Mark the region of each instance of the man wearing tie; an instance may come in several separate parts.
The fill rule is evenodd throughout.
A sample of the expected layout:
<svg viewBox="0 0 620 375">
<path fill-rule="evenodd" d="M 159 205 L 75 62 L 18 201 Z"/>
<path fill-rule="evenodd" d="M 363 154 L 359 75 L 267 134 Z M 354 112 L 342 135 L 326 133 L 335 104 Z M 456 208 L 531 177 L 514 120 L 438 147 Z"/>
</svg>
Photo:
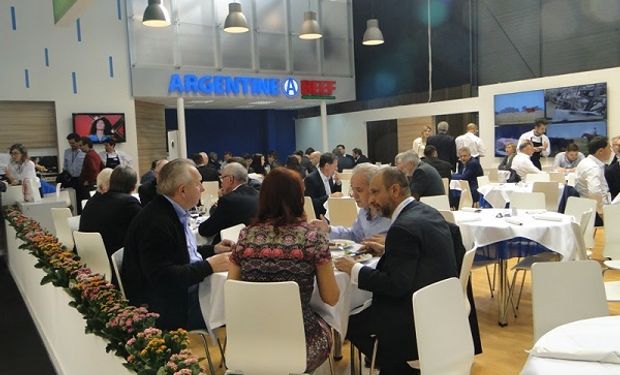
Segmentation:
<svg viewBox="0 0 620 375">
<path fill-rule="evenodd" d="M 332 153 L 326 152 L 321 155 L 319 162 L 319 169 L 311 173 L 304 179 L 305 189 L 305 195 L 311 197 L 317 218 L 326 213 L 324 204 L 330 196 L 335 197 L 342 197 L 340 180 L 336 172 L 338 165 L 338 159 Z"/>
</svg>

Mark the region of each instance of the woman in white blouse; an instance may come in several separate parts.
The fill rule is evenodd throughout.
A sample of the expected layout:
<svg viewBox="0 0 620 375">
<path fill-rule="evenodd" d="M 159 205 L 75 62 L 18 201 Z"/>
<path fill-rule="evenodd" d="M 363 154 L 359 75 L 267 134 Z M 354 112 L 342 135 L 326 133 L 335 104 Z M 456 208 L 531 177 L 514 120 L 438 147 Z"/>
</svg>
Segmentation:
<svg viewBox="0 0 620 375">
<path fill-rule="evenodd" d="M 6 169 L 6 176 L 10 184 L 14 185 L 18 185 L 22 184 L 22 181 L 27 178 L 36 183 L 37 188 L 39 185 L 39 180 L 36 175 L 34 162 L 29 159 L 26 147 L 21 144 L 15 144 L 10 147 L 11 160 Z"/>
<path fill-rule="evenodd" d="M 421 136 L 415 139 L 413 142 L 412 150 L 421 158 L 425 157 L 424 156 L 424 151 L 426 144 L 427 140 L 430 136 L 432 131 L 430 126 L 425 126 L 421 133 Z"/>
</svg>

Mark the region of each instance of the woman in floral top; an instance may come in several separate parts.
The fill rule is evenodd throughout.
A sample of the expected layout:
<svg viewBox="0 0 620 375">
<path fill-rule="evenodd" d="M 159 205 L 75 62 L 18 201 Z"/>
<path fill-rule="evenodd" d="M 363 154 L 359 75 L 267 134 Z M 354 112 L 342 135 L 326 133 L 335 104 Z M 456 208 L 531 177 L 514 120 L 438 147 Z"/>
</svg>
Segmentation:
<svg viewBox="0 0 620 375">
<path fill-rule="evenodd" d="M 295 281 L 299 285 L 306 341 L 307 359 L 307 372 L 312 372 L 327 359 L 331 349 L 331 330 L 321 317 L 312 310 L 309 304 L 313 292 L 315 275 L 322 300 L 332 306 L 338 302 L 339 290 L 334 276 L 326 234 L 317 231 L 308 227 L 303 208 L 303 182 L 296 172 L 283 168 L 276 168 L 265 177 L 261 189 L 256 223 L 245 228 L 240 234 L 238 242 L 230 257 L 231 263 L 228 275 L 229 279 L 257 282 L 270 282 Z"/>
</svg>

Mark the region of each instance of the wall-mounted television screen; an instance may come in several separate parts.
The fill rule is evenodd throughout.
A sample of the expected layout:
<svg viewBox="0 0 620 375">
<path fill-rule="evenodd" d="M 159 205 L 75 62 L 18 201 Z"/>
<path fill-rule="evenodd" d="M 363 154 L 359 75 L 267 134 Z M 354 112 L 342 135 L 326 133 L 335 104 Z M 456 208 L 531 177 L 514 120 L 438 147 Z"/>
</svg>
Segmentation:
<svg viewBox="0 0 620 375">
<path fill-rule="evenodd" d="M 532 124 L 535 119 L 544 117 L 545 96 L 543 90 L 537 90 L 525 92 L 496 95 L 494 104 L 495 118 L 495 126 L 505 125 L 522 124 L 524 123 Z"/>
<path fill-rule="evenodd" d="M 606 120 L 607 98 L 606 83 L 599 83 L 586 85 L 549 89 L 545 90 L 545 117 L 554 123 L 561 122 L 584 121 L 591 121 Z"/>
<path fill-rule="evenodd" d="M 121 113 L 73 113 L 73 131 L 81 136 L 87 136 L 95 143 L 104 143 L 109 140 L 113 140 L 117 143 L 126 142 L 125 114 Z"/>
</svg>

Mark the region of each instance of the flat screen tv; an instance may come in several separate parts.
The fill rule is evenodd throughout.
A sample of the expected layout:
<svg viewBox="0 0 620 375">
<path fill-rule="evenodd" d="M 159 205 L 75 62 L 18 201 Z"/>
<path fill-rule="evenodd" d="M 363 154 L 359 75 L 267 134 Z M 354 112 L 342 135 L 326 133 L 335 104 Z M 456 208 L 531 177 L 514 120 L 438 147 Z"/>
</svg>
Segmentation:
<svg viewBox="0 0 620 375">
<path fill-rule="evenodd" d="M 532 91 L 506 94 L 496 95 L 494 104 L 495 122 L 495 126 L 521 124 L 532 124 L 535 119 L 544 118 L 545 99 L 543 90 Z"/>
<path fill-rule="evenodd" d="M 606 83 L 591 84 L 551 89 L 545 90 L 545 117 L 553 123 L 581 121 L 600 121 L 606 119 L 607 99 Z"/>
<path fill-rule="evenodd" d="M 95 143 L 104 143 L 109 140 L 113 140 L 117 143 L 121 143 L 126 141 L 126 136 L 125 117 L 124 113 L 73 113 L 73 131 L 81 136 L 87 136 Z"/>
</svg>

